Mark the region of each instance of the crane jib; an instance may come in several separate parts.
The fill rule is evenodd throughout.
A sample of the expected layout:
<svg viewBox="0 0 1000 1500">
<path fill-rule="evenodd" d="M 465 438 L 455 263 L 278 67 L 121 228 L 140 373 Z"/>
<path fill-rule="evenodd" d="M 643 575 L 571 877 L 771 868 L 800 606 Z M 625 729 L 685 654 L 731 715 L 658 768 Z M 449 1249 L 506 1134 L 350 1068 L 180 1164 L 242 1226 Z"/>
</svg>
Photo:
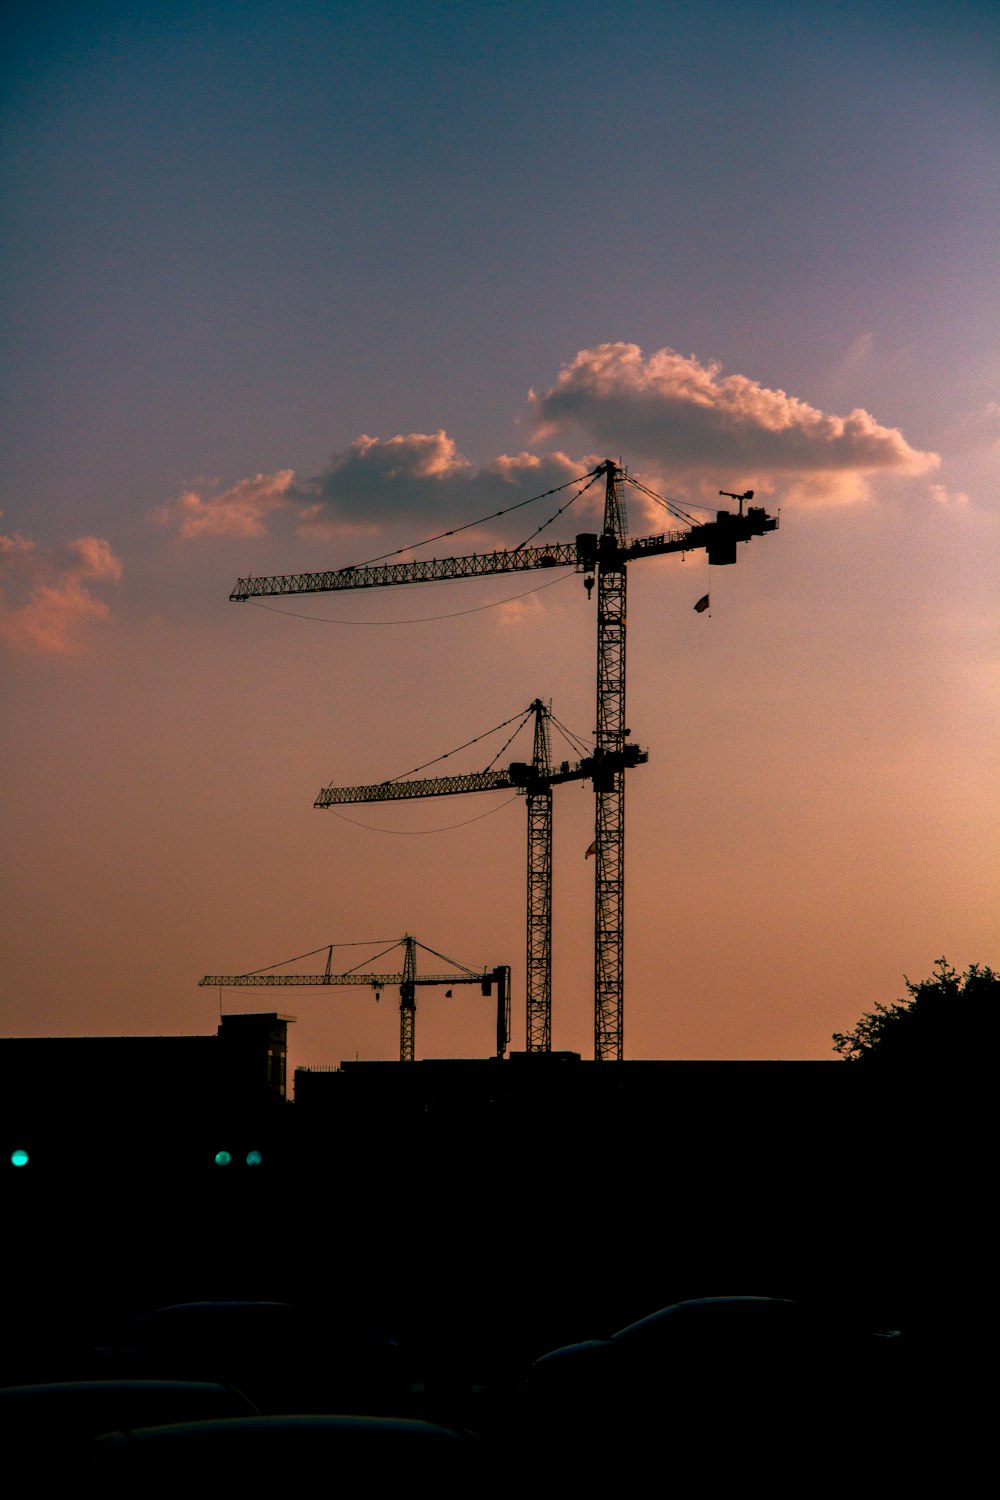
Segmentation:
<svg viewBox="0 0 1000 1500">
<path fill-rule="evenodd" d="M 340 804 L 403 800 L 468 792 L 512 789 L 514 783 L 507 772 L 482 772 L 416 781 L 390 782 L 372 785 L 339 788 L 335 787 L 323 788 L 313 806 L 320 808 Z"/>
<path fill-rule="evenodd" d="M 400 563 L 353 567 L 322 572 L 244 579 L 239 581 L 229 599 L 238 603 L 259 596 L 320 592 L 330 592 L 503 574 L 566 566 L 577 567 L 578 560 L 576 544 L 552 544 L 539 548 L 523 548 L 444 559 L 430 559 Z"/>
<path fill-rule="evenodd" d="M 362 973 L 305 975 L 301 974 L 274 975 L 270 974 L 257 974 L 226 976 L 206 975 L 199 982 L 199 987 L 260 987 L 345 986 L 387 988 L 403 984 L 407 976 L 398 972 L 375 974 Z M 483 985 L 495 978 L 495 970 L 482 972 L 417 975 L 412 981 L 417 986 L 476 984 Z"/>
<path fill-rule="evenodd" d="M 342 591 L 489 576 L 571 566 L 580 571 L 591 571 L 599 560 L 610 562 L 605 544 L 610 539 L 583 532 L 574 542 L 505 550 L 441 559 L 432 559 L 345 568 L 314 573 L 253 577 L 239 580 L 229 599 L 240 603 L 256 597 Z M 750 507 L 744 516 L 721 511 L 715 521 L 686 530 L 628 540 L 617 559 L 618 563 L 637 558 L 706 548 L 710 564 L 734 563 L 736 544 L 777 529 L 778 520 L 760 508 Z"/>
<path fill-rule="evenodd" d="M 326 787 L 321 790 L 313 805 L 318 808 L 340 805 L 409 800 L 420 798 L 499 790 L 512 790 L 530 795 L 541 793 L 546 787 L 571 781 L 587 779 L 597 780 L 620 769 L 646 763 L 649 754 L 634 744 L 627 744 L 619 751 L 586 757 L 577 763 L 564 762 L 541 775 L 531 764 L 518 762 L 510 764 L 505 770 L 487 771 L 409 781 L 405 780 L 346 787 Z"/>
</svg>

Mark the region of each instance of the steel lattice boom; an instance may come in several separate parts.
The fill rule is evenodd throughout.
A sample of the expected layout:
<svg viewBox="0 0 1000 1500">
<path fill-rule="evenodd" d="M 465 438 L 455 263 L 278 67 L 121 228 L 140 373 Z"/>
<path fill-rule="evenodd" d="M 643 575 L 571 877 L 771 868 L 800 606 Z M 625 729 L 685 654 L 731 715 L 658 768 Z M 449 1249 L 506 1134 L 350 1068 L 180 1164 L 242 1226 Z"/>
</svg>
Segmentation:
<svg viewBox="0 0 1000 1500">
<path fill-rule="evenodd" d="M 574 544 L 556 544 L 542 547 L 493 552 L 440 560 L 434 559 L 393 564 L 351 567 L 323 572 L 240 580 L 230 596 L 231 601 L 240 602 L 259 596 L 325 592 L 485 576 L 573 565 L 578 561 Z"/>
<path fill-rule="evenodd" d="M 511 549 L 444 559 L 431 559 L 370 566 L 358 566 L 320 572 L 240 578 L 230 596 L 231 602 L 245 602 L 254 598 L 342 591 L 489 576 L 559 567 L 575 567 L 577 572 L 592 571 L 598 561 L 600 546 L 597 534 L 583 533 L 573 543 L 551 544 L 543 547 Z M 752 506 L 744 516 L 719 512 L 717 521 L 687 529 L 630 540 L 621 551 L 624 562 L 642 557 L 706 549 L 711 564 L 735 561 L 735 544 L 777 529 L 777 519 Z"/>
<path fill-rule="evenodd" d="M 484 771 L 484 772 L 427 779 L 422 781 L 400 781 L 349 787 L 328 787 L 321 790 L 314 803 L 318 809 L 335 805 L 400 800 L 460 793 L 512 789 L 514 785 L 507 771 Z"/>
</svg>

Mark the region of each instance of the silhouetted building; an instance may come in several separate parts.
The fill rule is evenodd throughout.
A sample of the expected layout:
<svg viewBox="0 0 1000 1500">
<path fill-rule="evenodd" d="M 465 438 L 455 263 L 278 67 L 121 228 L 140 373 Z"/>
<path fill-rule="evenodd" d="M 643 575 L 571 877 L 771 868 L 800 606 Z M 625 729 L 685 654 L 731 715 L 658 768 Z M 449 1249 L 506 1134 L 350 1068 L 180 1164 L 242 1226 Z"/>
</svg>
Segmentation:
<svg viewBox="0 0 1000 1500">
<path fill-rule="evenodd" d="M 736 1139 L 771 1130 L 787 1138 L 790 1120 L 799 1121 L 796 1137 L 842 1111 L 858 1077 L 838 1061 L 735 1061 L 639 1060 L 610 1064 L 582 1060 L 576 1052 L 514 1053 L 507 1059 L 427 1059 L 412 1063 L 350 1061 L 335 1069 L 296 1068 L 294 1095 L 297 1109 L 316 1121 L 348 1117 L 371 1128 L 381 1124 L 417 1126 L 439 1119 L 456 1123 L 493 1117 L 513 1125 L 548 1121 L 561 1131 L 572 1126 L 589 1133 L 592 1124 L 651 1129 L 683 1124 L 685 1134 Z"/>
<path fill-rule="evenodd" d="M 0 1096 L 0 1127 L 12 1150 L 20 1139 L 77 1140 L 82 1156 L 92 1150 L 98 1136 L 117 1153 L 135 1154 L 145 1139 L 152 1147 L 210 1120 L 238 1119 L 272 1112 L 286 1100 L 287 1028 L 292 1018 L 274 1013 L 224 1015 L 215 1036 L 0 1038 L 0 1070 L 4 1082 Z"/>
</svg>

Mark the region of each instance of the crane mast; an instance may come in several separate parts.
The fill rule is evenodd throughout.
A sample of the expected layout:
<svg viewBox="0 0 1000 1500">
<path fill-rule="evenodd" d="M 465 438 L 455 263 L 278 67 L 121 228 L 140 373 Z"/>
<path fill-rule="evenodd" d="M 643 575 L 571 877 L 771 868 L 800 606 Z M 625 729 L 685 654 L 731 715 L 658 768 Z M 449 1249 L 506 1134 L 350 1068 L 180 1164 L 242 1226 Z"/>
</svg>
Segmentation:
<svg viewBox="0 0 1000 1500">
<path fill-rule="evenodd" d="M 526 794 L 527 822 L 526 1019 L 526 1051 L 531 1052 L 551 1051 L 552 864 L 553 842 L 553 802 L 548 714 L 540 699 L 532 704 L 535 713 L 532 768 L 534 775 Z"/>
<path fill-rule="evenodd" d="M 407 936 L 404 940 L 404 961 L 403 976 L 400 985 L 400 1062 L 414 1061 L 415 1057 L 416 967 L 416 944 L 412 937 Z"/>
<path fill-rule="evenodd" d="M 623 768 L 611 759 L 608 770 L 595 778 L 595 869 L 594 1060 L 622 1060 L 623 1050 L 624 855 L 625 782 Z M 623 749 L 628 731 L 625 722 L 627 571 L 625 561 L 626 519 L 617 466 L 607 460 L 604 526 L 598 549 L 596 752 L 600 756 L 614 756 Z"/>
<path fill-rule="evenodd" d="M 736 563 L 737 544 L 778 529 L 778 520 L 759 507 L 743 507 L 754 495 L 718 492 L 739 502 L 739 513 L 718 510 L 715 521 L 690 525 L 684 530 L 628 539 L 622 481 L 637 482 L 609 458 L 580 479 L 606 478 L 603 534 L 578 533 L 575 544 L 558 543 L 449 558 L 373 564 L 330 571 L 240 579 L 229 598 L 236 603 L 266 596 L 334 591 L 495 575 L 568 565 L 585 574 L 588 597 L 597 579 L 597 714 L 595 760 L 610 757 L 595 777 L 595 1060 L 621 1060 L 623 1052 L 624 762 L 613 759 L 623 752 L 628 731 L 625 712 L 627 563 L 638 558 L 705 549 L 710 566 Z M 543 953 L 547 928 L 543 905 L 538 901 L 535 951 Z M 545 846 L 545 809 L 537 810 L 539 846 Z M 529 879 L 529 928 L 535 918 Z"/>
</svg>

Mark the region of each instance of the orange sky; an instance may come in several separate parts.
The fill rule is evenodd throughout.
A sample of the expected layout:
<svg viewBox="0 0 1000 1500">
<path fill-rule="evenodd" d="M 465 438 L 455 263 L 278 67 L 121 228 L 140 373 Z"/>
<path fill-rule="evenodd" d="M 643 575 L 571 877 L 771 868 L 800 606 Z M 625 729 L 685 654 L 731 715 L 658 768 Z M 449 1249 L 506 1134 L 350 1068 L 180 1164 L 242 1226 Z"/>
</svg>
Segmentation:
<svg viewBox="0 0 1000 1500">
<path fill-rule="evenodd" d="M 214 1025 L 218 995 L 195 987 L 203 972 L 245 972 L 326 943 L 394 938 L 407 931 L 460 963 L 514 968 L 514 1045 L 523 1045 L 524 806 L 501 795 L 321 812 L 311 806 L 318 788 L 395 776 L 546 696 L 560 719 L 586 737 L 593 727 L 595 620 L 575 575 L 508 608 L 395 627 L 383 622 L 449 613 L 524 591 L 522 577 L 378 594 L 278 601 L 316 621 L 228 603 L 231 545 L 217 541 L 181 584 L 211 603 L 148 616 L 140 603 L 77 657 L 26 655 L 8 662 L 20 710 L 8 724 L 9 930 L 5 1012 L 10 1033 L 207 1031 Z M 627 784 L 626 1056 L 825 1057 L 831 1033 L 928 971 L 940 951 L 957 965 L 994 958 L 997 803 L 993 667 L 988 654 L 990 569 L 972 562 L 990 530 L 966 511 L 894 506 L 783 512 L 779 532 L 742 548 L 737 568 L 709 570 L 703 558 L 645 560 L 630 567 L 628 722 L 651 758 Z M 556 790 L 553 1045 L 592 1052 L 592 793 L 575 784 Z M 229 991 L 226 1008 L 278 1008 L 296 1013 L 295 1063 L 396 1055 L 395 996 L 375 1005 L 367 991 Z M 472 990 L 419 995 L 417 1055 L 483 1055 L 491 1049 L 492 1006 Z M 150 569 L 181 570 L 188 560 L 178 539 Z M 489 757 L 474 750 L 448 769 L 478 769 Z M 711 616 L 691 607 L 710 588 Z"/>
<path fill-rule="evenodd" d="M 414 936 L 463 964 L 513 967 L 515 1046 L 523 1046 L 525 810 L 498 797 L 317 812 L 319 787 L 388 779 L 447 751 L 543 698 L 585 740 L 595 727 L 595 606 L 571 572 L 289 601 L 288 613 L 228 602 L 237 577 L 349 565 L 476 521 L 611 457 L 690 508 L 749 486 L 782 523 L 721 570 L 697 555 L 634 562 L 629 579 L 628 722 L 650 761 L 630 774 L 627 798 L 625 1056 L 822 1058 L 861 1012 L 929 973 L 936 958 L 998 966 L 1000 409 L 996 251 L 1000 43 L 996 7 L 763 5 L 747 20 L 715 7 L 601 6 L 544 0 L 522 25 L 488 6 L 461 19 L 397 5 L 179 7 L 171 15 L 104 1 L 66 16 L 19 9 L 6 56 L 4 311 L 4 471 L 0 479 L 0 671 L 4 675 L 1 1030 L 9 1034 L 211 1032 L 219 1007 L 202 974 L 253 970 L 326 943 Z M 592 1055 L 593 794 L 573 784 L 556 791 L 553 1044 Z M 230 992 L 225 1003 L 294 1011 L 293 1064 L 397 1055 L 396 997 L 358 991 Z M 492 1003 L 469 990 L 419 995 L 417 1056 L 491 1052 Z M 526 540 L 565 495 L 434 543 L 437 556 Z M 596 524 L 585 498 L 541 534 L 560 541 Z M 673 524 L 629 497 L 633 535 Z M 595 64 L 614 84 L 595 104 Z M 478 748 L 448 768 L 481 769 Z"/>
</svg>

